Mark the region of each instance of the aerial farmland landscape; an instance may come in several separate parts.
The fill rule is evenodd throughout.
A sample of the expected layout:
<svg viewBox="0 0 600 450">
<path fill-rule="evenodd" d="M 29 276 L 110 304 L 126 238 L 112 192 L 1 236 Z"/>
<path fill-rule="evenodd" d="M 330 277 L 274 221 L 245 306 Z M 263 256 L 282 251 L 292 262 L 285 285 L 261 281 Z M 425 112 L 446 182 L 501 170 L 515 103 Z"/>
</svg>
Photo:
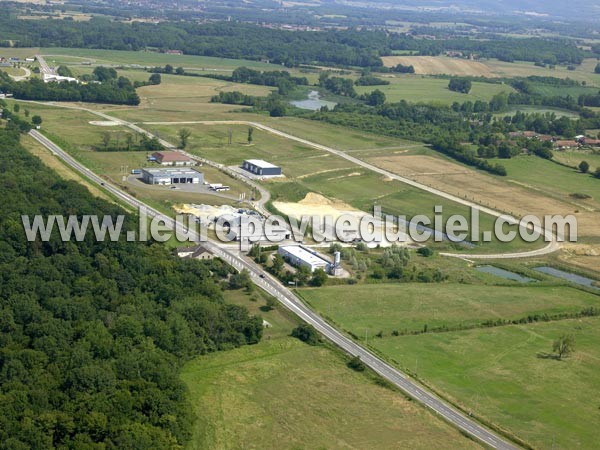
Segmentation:
<svg viewBox="0 0 600 450">
<path fill-rule="evenodd" d="M 459 0 L 455 2 L 405 0 L 274 2 L 269 0 L 211 1 L 0 0 L 0 208 L 0 449 L 553 449 L 597 449 L 600 435 L 600 8 L 593 2 Z"/>
</svg>

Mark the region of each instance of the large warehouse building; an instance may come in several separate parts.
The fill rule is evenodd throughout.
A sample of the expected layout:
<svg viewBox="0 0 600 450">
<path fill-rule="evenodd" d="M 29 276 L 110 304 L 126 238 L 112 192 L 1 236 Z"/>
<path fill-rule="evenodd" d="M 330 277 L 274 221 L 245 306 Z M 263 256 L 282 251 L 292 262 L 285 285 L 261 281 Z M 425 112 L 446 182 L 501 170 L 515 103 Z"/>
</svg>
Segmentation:
<svg viewBox="0 0 600 450">
<path fill-rule="evenodd" d="M 263 160 L 250 159 L 252 160 L 245 160 L 243 163 L 242 168 L 256 175 L 261 176 L 282 176 L 282 170 L 281 168 Z"/>
<path fill-rule="evenodd" d="M 304 266 L 309 268 L 311 273 L 320 268 L 329 273 L 332 265 L 331 262 L 325 259 L 316 253 L 300 245 L 290 245 L 286 246 L 280 246 L 278 252 L 286 261 L 295 266 Z"/>
<path fill-rule="evenodd" d="M 147 168 L 142 170 L 142 175 L 143 179 L 147 184 L 158 185 L 187 184 L 200 184 L 204 182 L 203 173 L 197 171 L 192 169 L 180 168 Z"/>
</svg>

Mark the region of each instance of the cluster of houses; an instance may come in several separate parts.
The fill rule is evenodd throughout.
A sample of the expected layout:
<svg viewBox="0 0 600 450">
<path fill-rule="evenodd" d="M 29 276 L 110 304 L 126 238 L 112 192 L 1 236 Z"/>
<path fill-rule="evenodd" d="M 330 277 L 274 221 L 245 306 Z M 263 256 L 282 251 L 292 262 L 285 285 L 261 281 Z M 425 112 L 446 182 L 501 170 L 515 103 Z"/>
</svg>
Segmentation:
<svg viewBox="0 0 600 450">
<path fill-rule="evenodd" d="M 564 150 L 574 148 L 579 148 L 585 146 L 593 146 L 597 147 L 600 146 L 600 139 L 595 139 L 587 137 L 583 135 L 579 135 L 570 140 L 560 139 L 555 136 L 540 134 L 533 131 L 518 131 L 509 133 L 509 138 L 514 139 L 519 138 L 536 139 L 540 141 L 553 143 L 554 148 L 561 150 Z"/>
<path fill-rule="evenodd" d="M 13 65 L 17 63 L 26 62 L 30 63 L 35 62 L 35 58 L 31 57 L 32 58 L 26 58 L 23 60 L 17 57 L 6 57 L 0 56 L 0 67 L 12 67 Z"/>
</svg>

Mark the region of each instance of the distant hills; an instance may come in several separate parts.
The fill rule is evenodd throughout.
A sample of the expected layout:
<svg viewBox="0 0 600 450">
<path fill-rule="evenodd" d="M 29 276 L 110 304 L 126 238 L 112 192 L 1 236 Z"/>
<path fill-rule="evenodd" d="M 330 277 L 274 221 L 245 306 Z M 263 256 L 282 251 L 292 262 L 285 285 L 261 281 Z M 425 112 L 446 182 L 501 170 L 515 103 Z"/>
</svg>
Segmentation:
<svg viewBox="0 0 600 450">
<path fill-rule="evenodd" d="M 560 0 L 326 0 L 322 3 L 335 3 L 351 5 L 367 4 L 391 7 L 402 9 L 459 12 L 468 12 L 499 15 L 522 15 L 547 17 L 560 20 L 573 21 L 588 20 L 592 17 L 600 17 L 600 2 L 593 0 L 572 0 L 568 1 Z"/>
</svg>

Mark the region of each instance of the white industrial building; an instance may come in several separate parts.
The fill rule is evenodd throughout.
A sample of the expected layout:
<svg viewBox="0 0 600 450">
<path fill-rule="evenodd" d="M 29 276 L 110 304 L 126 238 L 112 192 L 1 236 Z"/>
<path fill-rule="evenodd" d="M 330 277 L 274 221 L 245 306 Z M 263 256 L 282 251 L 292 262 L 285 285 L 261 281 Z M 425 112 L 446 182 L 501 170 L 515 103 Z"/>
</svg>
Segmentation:
<svg viewBox="0 0 600 450">
<path fill-rule="evenodd" d="M 79 80 L 75 78 L 71 77 L 61 76 L 54 74 L 43 73 L 43 80 L 45 83 L 54 82 L 74 82 L 79 83 Z"/>
<path fill-rule="evenodd" d="M 243 169 L 252 173 L 259 176 L 282 176 L 282 169 L 279 167 L 263 160 L 254 159 L 244 160 L 242 167 Z"/>
<path fill-rule="evenodd" d="M 199 184 L 203 183 L 203 173 L 197 171 L 192 169 L 180 168 L 147 168 L 142 170 L 142 178 L 147 184 L 156 185 L 190 184 Z"/>
<path fill-rule="evenodd" d="M 293 265 L 298 267 L 303 266 L 308 267 L 312 273 L 313 272 L 320 268 L 329 273 L 332 267 L 332 263 L 321 256 L 317 253 L 303 246 L 297 245 L 287 245 L 285 246 L 280 246 L 278 252 L 286 261 Z"/>
</svg>

